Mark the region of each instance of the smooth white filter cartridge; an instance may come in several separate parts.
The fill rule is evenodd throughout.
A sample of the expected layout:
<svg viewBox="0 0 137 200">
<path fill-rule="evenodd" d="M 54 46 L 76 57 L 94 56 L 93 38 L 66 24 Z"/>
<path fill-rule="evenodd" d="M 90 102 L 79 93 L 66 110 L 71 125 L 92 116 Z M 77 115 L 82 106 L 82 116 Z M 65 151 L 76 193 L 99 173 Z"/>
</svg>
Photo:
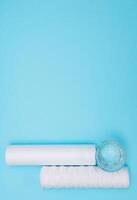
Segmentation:
<svg viewBox="0 0 137 200">
<path fill-rule="evenodd" d="M 45 166 L 41 168 L 40 177 L 40 182 L 42 187 L 47 188 L 127 188 L 129 185 L 129 177 L 128 170 L 127 168 L 123 168 L 118 171 L 112 172 L 108 172 L 104 171 L 100 168 L 95 166 L 69 166 L 71 167 L 66 166 L 62 166 L 58 167 L 54 166 L 51 167 Z"/>
<path fill-rule="evenodd" d="M 95 154 L 96 150 L 95 145 L 11 145 L 7 147 L 6 152 L 5 159 L 7 164 L 10 165 L 95 165 L 96 163 Z"/>
</svg>

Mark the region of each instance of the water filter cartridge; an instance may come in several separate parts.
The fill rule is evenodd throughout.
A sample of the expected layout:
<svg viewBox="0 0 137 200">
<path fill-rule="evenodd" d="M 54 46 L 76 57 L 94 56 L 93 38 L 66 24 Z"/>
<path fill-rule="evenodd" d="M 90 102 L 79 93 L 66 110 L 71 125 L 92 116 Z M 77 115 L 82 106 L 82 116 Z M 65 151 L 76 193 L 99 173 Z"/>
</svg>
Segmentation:
<svg viewBox="0 0 137 200">
<path fill-rule="evenodd" d="M 96 163 L 95 154 L 96 150 L 95 145 L 11 145 L 7 147 L 6 152 L 5 159 L 7 164 L 10 165 L 95 165 Z"/>
<path fill-rule="evenodd" d="M 45 166 L 41 168 L 40 177 L 40 182 L 42 187 L 47 188 L 127 188 L 129 185 L 129 177 L 128 170 L 126 167 L 114 172 L 107 172 L 98 167 L 94 166 L 62 166 L 58 167 L 54 166 L 51 167 Z"/>
</svg>

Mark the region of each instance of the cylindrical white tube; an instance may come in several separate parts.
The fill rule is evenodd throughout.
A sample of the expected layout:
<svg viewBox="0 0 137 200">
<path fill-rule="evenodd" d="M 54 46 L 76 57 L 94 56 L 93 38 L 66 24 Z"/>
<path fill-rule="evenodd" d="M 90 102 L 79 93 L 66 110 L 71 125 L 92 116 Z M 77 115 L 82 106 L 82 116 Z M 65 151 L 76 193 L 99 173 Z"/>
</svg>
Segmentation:
<svg viewBox="0 0 137 200">
<path fill-rule="evenodd" d="M 6 152 L 5 158 L 8 165 L 95 165 L 95 154 L 96 148 L 95 150 L 95 145 L 11 145 L 7 147 Z"/>
<path fill-rule="evenodd" d="M 92 166 L 69 166 L 71 167 L 63 166 L 59 167 L 53 166 L 51 167 L 45 166 L 41 168 L 40 177 L 40 182 L 42 187 L 49 188 L 127 188 L 129 185 L 129 178 L 128 169 L 124 168 L 118 171 L 114 172 L 108 172 L 104 171 L 98 167 Z"/>
</svg>

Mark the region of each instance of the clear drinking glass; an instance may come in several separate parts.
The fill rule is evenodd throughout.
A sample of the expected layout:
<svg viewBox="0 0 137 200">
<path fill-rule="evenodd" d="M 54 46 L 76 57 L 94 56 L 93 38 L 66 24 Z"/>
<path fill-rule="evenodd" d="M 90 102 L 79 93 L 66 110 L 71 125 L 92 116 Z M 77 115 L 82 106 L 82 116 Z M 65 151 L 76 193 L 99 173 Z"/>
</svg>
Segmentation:
<svg viewBox="0 0 137 200">
<path fill-rule="evenodd" d="M 96 157 L 97 165 L 104 170 L 110 172 L 116 171 L 120 169 L 125 165 L 126 161 L 126 153 L 123 147 L 118 143 L 114 141 L 110 140 L 109 141 L 105 141 L 97 148 Z"/>
</svg>

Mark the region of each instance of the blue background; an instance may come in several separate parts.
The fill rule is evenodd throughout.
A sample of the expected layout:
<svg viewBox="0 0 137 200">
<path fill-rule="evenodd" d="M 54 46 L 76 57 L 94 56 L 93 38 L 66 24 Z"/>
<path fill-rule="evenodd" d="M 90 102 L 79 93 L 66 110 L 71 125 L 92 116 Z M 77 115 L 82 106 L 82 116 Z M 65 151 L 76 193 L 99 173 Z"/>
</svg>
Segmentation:
<svg viewBox="0 0 137 200">
<path fill-rule="evenodd" d="M 0 197 L 7 200 L 42 199 L 52 200 L 75 199 L 83 200 L 94 199 L 98 200 L 102 199 L 109 200 L 134 199 L 137 192 L 137 80 L 137 0 L 117 0 L 113 1 L 103 0 L 71 0 L 67 1 L 59 0 L 38 1 L 26 0 L 21 1 L 15 0 L 1 0 L 0 3 Z M 11 143 L 86 143 L 94 142 L 98 144 L 103 140 L 112 138 L 116 139 L 126 146 L 128 157 L 128 164 L 131 175 L 131 185 L 129 189 L 118 189 L 112 190 L 94 189 L 44 190 L 40 187 L 39 180 L 40 167 L 7 167 L 4 161 L 4 152 L 7 145 Z"/>
</svg>

